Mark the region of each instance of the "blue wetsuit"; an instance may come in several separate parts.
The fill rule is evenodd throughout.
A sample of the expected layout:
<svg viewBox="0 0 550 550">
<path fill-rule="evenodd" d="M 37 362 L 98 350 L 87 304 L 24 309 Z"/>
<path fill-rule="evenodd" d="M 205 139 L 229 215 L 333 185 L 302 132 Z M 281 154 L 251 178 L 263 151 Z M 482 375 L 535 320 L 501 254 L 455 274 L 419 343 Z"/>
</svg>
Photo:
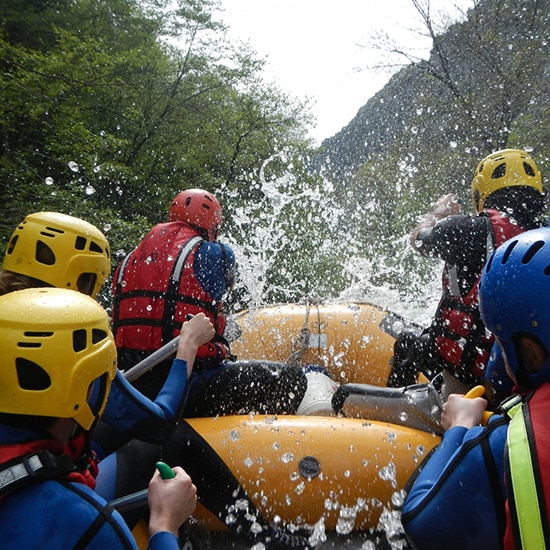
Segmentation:
<svg viewBox="0 0 550 550">
<path fill-rule="evenodd" d="M 160 391 L 154 400 L 150 400 L 128 382 L 119 370 L 112 383 L 107 402 L 101 421 L 94 433 L 92 446 L 100 460 L 131 439 L 138 439 L 151 443 L 160 444 L 169 439 L 175 428 L 176 421 L 180 419 L 185 401 L 187 381 L 187 362 L 179 359 L 175 359 Z"/>
<path fill-rule="evenodd" d="M 102 550 L 137 549 L 136 543 L 128 527 L 118 512 L 108 506 L 106 501 L 84 482 L 70 481 L 62 473 L 60 478 L 44 480 L 32 480 L 3 496 L 0 501 L 0 550 L 22 549 L 63 550 L 75 549 Z M 44 441 L 44 436 L 30 431 L 0 424 L 0 447 L 5 446 L 24 445 L 34 441 Z M 175 550 L 179 548 L 176 535 L 162 531 L 150 539 L 150 550 Z"/>
<path fill-rule="evenodd" d="M 402 521 L 406 534 L 418 549 L 481 549 L 486 550 L 502 548 L 505 525 L 504 451 L 508 424 L 508 418 L 496 415 L 491 418 L 487 427 L 476 427 L 468 429 L 456 426 L 445 433 L 441 443 L 423 465 L 410 490 L 403 509 Z"/>
</svg>

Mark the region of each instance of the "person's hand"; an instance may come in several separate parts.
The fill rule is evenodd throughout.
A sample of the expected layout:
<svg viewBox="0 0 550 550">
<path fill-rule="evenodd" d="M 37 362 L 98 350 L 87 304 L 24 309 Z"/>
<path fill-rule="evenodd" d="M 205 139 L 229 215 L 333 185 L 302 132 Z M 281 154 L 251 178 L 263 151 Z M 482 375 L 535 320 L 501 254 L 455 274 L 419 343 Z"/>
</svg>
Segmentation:
<svg viewBox="0 0 550 550">
<path fill-rule="evenodd" d="M 462 426 L 468 428 L 478 425 L 482 422 L 483 414 L 487 406 L 487 401 L 481 397 L 469 398 L 459 394 L 450 394 L 446 402 L 444 403 L 441 418 L 441 424 L 444 430 L 457 426 Z"/>
<path fill-rule="evenodd" d="M 433 204 L 430 212 L 424 215 L 415 229 L 411 233 L 409 239 L 411 246 L 425 255 L 426 255 L 422 248 L 422 242 L 418 238 L 421 231 L 427 228 L 432 228 L 441 220 L 451 215 L 457 214 L 462 210 L 457 195 L 451 193 L 441 197 Z"/>
<path fill-rule="evenodd" d="M 215 335 L 215 330 L 211 321 L 205 314 L 201 312 L 184 322 L 181 329 L 177 349 L 176 358 L 186 361 L 187 365 L 187 376 L 190 377 L 192 372 L 193 367 L 197 351 L 200 346 L 209 342 Z"/>
<path fill-rule="evenodd" d="M 165 531 L 172 533 L 177 536 L 179 527 L 188 519 L 195 509 L 197 500 L 196 488 L 188 474 L 181 467 L 175 466 L 173 470 L 175 478 L 164 480 L 157 470 L 149 482 L 148 491 L 148 502 L 150 510 L 149 529 L 150 537 L 158 532 Z"/>
<path fill-rule="evenodd" d="M 202 345 L 210 341 L 215 335 L 215 330 L 210 318 L 201 312 L 193 316 L 182 324 L 178 346 L 178 353 L 182 347 L 183 348 L 191 346 L 196 349 Z"/>
<path fill-rule="evenodd" d="M 441 197 L 434 203 L 432 207 L 431 214 L 439 220 L 451 215 L 460 214 L 461 208 L 457 194 L 450 193 Z"/>
</svg>

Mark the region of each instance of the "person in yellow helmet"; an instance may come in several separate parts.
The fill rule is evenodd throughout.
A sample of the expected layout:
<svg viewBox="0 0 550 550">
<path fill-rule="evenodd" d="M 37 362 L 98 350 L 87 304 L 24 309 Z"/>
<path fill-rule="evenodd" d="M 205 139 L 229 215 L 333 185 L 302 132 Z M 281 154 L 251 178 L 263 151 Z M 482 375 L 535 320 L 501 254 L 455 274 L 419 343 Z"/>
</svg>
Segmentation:
<svg viewBox="0 0 550 550">
<path fill-rule="evenodd" d="M 86 441 L 105 408 L 110 387 L 116 372 L 116 349 L 106 313 L 96 301 L 81 293 L 59 288 L 31 288 L 8 293 L 0 297 L 0 354 L 3 359 L 0 374 L 0 545 L 4 548 L 38 548 L 137 549 L 137 544 L 122 517 L 94 490 L 96 465 L 94 459 L 86 453 Z M 181 467 L 175 467 L 175 478 L 165 481 L 156 473 L 150 481 L 148 499 L 151 513 L 149 524 L 151 550 L 178 550 L 178 529 L 196 507 L 196 488 Z"/>
<path fill-rule="evenodd" d="M 110 272 L 109 244 L 102 232 L 91 223 L 69 215 L 56 212 L 36 212 L 26 216 L 13 232 L 4 257 L 0 274 L 0 294 L 30 287 L 57 287 L 81 292 L 95 298 Z M 215 335 L 211 321 L 202 313 L 184 324 L 178 348 L 178 361 L 171 362 L 163 392 L 151 401 L 130 384 L 118 369 L 112 388 L 102 424 L 124 425 L 124 437 L 129 439 L 134 437 L 157 444 L 167 439 L 172 433 L 184 407 L 184 397 L 188 379 L 191 375 L 197 350 Z M 105 456 L 119 445 L 118 441 L 110 448 L 100 449 L 97 437 L 95 451 Z M 123 402 L 127 417 L 122 423 L 119 418 Z"/>
<path fill-rule="evenodd" d="M 431 378 L 442 372 L 443 383 L 442 392 L 444 397 L 450 393 L 465 393 L 470 387 L 483 381 L 484 373 L 493 343 L 493 338 L 482 322 L 477 303 L 478 284 L 481 271 L 491 251 L 508 239 L 524 231 L 540 227 L 545 205 L 541 174 L 531 156 L 521 149 L 505 149 L 489 155 L 478 164 L 474 174 L 471 189 L 476 215 L 460 215 L 461 207 L 456 195 L 448 194 L 438 199 L 410 235 L 410 243 L 422 255 L 441 259 L 445 262 L 442 279 L 443 291 L 431 324 L 419 338 L 405 333 L 396 340 L 392 370 L 387 385 L 396 387 L 414 383 L 418 372 L 423 372 Z"/>
<path fill-rule="evenodd" d="M 13 232 L 2 263 L 2 271 L 0 275 L 0 293 L 28 287 L 47 286 L 76 290 L 95 298 L 110 272 L 109 245 L 103 233 L 93 225 L 81 219 L 58 212 L 36 212 L 26 216 Z"/>
<path fill-rule="evenodd" d="M 158 460 L 168 460 L 171 465 L 183 466 L 198 486 L 202 504 L 221 519 L 231 516 L 233 520 L 228 525 L 252 545 L 262 542 L 269 550 L 307 547 L 307 538 L 285 532 L 264 519 L 232 473 L 206 441 L 184 421 L 179 422 L 188 379 L 191 375 L 197 350 L 215 335 L 213 324 L 203 312 L 195 312 L 194 317 L 181 325 L 176 357 L 162 377 L 163 389 L 159 394 L 149 399 L 126 381 L 121 371 L 114 368 L 114 377 L 109 382 L 108 399 L 100 422 L 86 423 L 86 429 L 93 430 L 92 441 L 70 441 L 71 447 L 84 456 L 90 456 L 91 447 L 99 461 L 99 468 L 85 469 L 90 484 L 95 484 L 97 493 L 107 501 L 147 487 Z M 96 296 L 110 273 L 109 247 L 106 237 L 94 225 L 72 216 L 55 212 L 36 212 L 25 217 L 12 233 L 0 272 L 0 298 L 28 288 L 58 287 L 71 290 L 70 294 Z M 25 407 L 25 395 L 15 392 L 13 402 Z M 65 393 L 50 394 L 53 404 L 56 399 L 61 407 Z M 32 416 L 32 427 L 39 428 L 44 421 L 40 417 Z M 57 361 L 61 353 L 53 353 L 51 357 Z M 88 410 L 76 404 L 83 414 Z M 54 548 L 65 548 L 66 544 L 59 544 Z M 106 548 L 117 548 L 105 543 Z"/>
</svg>

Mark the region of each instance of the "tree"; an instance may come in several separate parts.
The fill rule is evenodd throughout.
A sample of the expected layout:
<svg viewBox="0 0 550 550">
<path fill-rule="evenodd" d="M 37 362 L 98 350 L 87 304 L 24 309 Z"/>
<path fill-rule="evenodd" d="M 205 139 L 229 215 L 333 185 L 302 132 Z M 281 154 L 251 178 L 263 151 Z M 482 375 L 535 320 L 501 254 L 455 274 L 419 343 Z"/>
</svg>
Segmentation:
<svg viewBox="0 0 550 550">
<path fill-rule="evenodd" d="M 438 26 L 428 1 L 412 0 L 423 22 L 421 33 L 432 41 L 431 56 L 425 59 L 389 40 L 379 42 L 391 64 L 397 59 L 406 64 L 390 81 L 386 87 L 371 99 L 335 145 L 336 153 L 329 142 L 326 155 L 340 169 L 331 173 L 342 198 L 342 206 L 360 204 L 360 210 L 349 212 L 347 219 L 360 243 L 354 253 L 370 262 L 370 277 L 373 284 L 393 286 L 404 298 L 412 292 L 420 296 L 438 271 L 431 262 L 421 261 L 408 244 L 408 235 L 420 217 L 440 195 L 453 191 L 459 195 L 465 212 L 472 208 L 470 185 L 476 164 L 491 151 L 508 147 L 530 148 L 543 174 L 547 174 L 549 151 L 548 109 L 550 90 L 547 85 L 548 32 L 550 19 L 549 1 L 529 0 L 524 2 L 481 0 L 475 2 L 462 21 Z M 359 167 L 343 156 L 352 139 L 351 148 Z"/>
<path fill-rule="evenodd" d="M 254 197 L 254 181 L 265 165 L 268 178 L 275 178 L 287 171 L 293 159 L 311 149 L 303 128 L 308 121 L 307 107 L 261 81 L 263 62 L 244 46 L 229 43 L 224 25 L 214 19 L 218 1 L 181 0 L 177 2 L 117 0 L 39 0 L 23 3 L 7 0 L 0 7 L 0 83 L 2 98 L 0 105 L 0 196 L 5 208 L 1 236 L 4 246 L 14 226 L 28 213 L 35 210 L 56 210 L 83 217 L 101 227 L 108 227 L 112 250 L 128 251 L 153 223 L 163 220 L 172 197 L 183 188 L 199 186 L 218 193 L 223 204 L 229 194 L 242 203 Z M 227 228 L 231 227 L 231 209 L 228 203 Z"/>
</svg>

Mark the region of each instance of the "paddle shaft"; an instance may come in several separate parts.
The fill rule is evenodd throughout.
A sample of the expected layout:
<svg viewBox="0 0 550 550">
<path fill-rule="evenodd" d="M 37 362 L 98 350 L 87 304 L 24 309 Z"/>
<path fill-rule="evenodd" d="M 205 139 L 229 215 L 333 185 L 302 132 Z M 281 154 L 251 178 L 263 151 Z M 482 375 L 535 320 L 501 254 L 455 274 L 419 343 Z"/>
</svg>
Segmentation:
<svg viewBox="0 0 550 550">
<path fill-rule="evenodd" d="M 113 500 L 108 503 L 120 513 L 126 512 L 145 505 L 147 504 L 148 493 L 148 489 L 144 489 Z M 175 478 L 175 474 L 173 471 L 168 465 L 161 461 L 157 461 L 156 467 L 164 480 Z"/>
<path fill-rule="evenodd" d="M 161 362 L 167 359 L 172 355 L 173 355 L 177 348 L 179 338 L 179 334 L 169 342 L 132 367 L 124 373 L 125 378 L 130 382 L 132 382 Z"/>
<path fill-rule="evenodd" d="M 123 513 L 147 505 L 148 489 L 145 489 L 138 491 L 113 500 L 109 502 L 110 506 L 116 509 L 119 513 Z"/>
</svg>

